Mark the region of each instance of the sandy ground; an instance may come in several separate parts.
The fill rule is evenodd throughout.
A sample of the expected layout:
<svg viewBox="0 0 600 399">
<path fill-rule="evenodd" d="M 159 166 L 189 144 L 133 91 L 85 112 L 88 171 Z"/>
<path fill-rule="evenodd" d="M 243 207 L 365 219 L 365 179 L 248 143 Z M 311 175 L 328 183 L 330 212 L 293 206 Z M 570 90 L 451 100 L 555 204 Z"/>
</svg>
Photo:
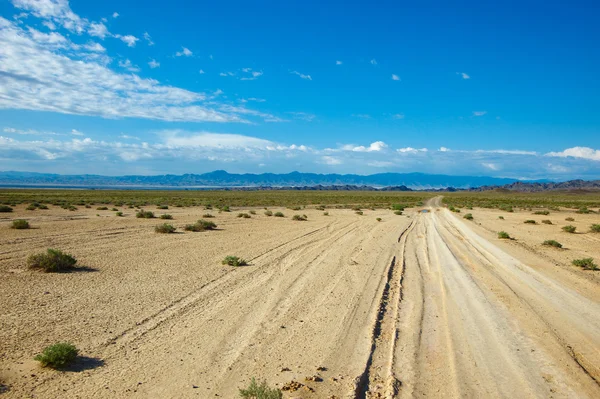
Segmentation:
<svg viewBox="0 0 600 399">
<path fill-rule="evenodd" d="M 284 209 L 285 219 L 264 216 L 261 209 L 250 219 L 236 218 L 237 212 L 214 214 L 219 231 L 158 235 L 152 229 L 162 221 L 135 219 L 132 210 L 125 210 L 125 218 L 114 217 L 114 212 L 83 209 L 73 212 L 55 209 L 0 214 L 0 378 L 10 389 L 1 397 L 74 398 L 104 397 L 161 398 L 234 398 L 253 376 L 281 389 L 294 380 L 300 389 L 284 392 L 284 397 L 315 398 L 453 397 L 600 397 L 600 272 L 583 271 L 569 264 L 572 259 L 589 256 L 600 259 L 600 235 L 563 233 L 564 218 L 572 215 L 583 232 L 599 215 L 553 214 L 546 216 L 473 209 L 474 222 L 440 207 L 436 198 L 425 213 L 410 209 L 402 217 L 385 210 L 365 211 L 362 217 L 349 210 L 329 210 L 329 217 L 316 210 L 293 211 Z M 25 270 L 26 255 L 42 251 L 49 247 L 68 251 L 93 270 L 55 275 Z M 81 349 L 82 358 L 70 371 L 59 372 L 40 368 L 32 359 L 45 345 L 68 340 Z M 176 228 L 195 221 L 206 211 L 194 207 L 155 212 L 173 214 Z M 250 260 L 250 266 L 235 268 L 219 264 L 225 255 L 238 255 Z M 25 216 L 36 229 L 10 230 L 8 220 Z M 522 225 L 522 219 L 556 219 L 555 225 Z M 539 245 L 546 239 L 557 239 L 569 249 L 557 250 Z M 516 241 L 497 240 L 497 230 L 507 230 Z M 296 213 L 307 213 L 309 221 L 295 223 L 289 217 Z"/>
</svg>

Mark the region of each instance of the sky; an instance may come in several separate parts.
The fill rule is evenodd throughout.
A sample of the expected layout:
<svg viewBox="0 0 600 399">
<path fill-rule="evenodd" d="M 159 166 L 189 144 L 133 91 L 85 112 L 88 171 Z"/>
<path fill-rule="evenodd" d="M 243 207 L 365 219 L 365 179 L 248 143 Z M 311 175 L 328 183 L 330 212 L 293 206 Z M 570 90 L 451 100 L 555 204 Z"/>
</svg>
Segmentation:
<svg viewBox="0 0 600 399">
<path fill-rule="evenodd" d="M 0 170 L 70 174 L 141 175 L 200 173 L 221 169 L 234 173 L 292 172 L 355 173 L 414 172 L 557 180 L 600 179 L 600 1 L 327 1 L 173 1 L 0 0 Z"/>
</svg>

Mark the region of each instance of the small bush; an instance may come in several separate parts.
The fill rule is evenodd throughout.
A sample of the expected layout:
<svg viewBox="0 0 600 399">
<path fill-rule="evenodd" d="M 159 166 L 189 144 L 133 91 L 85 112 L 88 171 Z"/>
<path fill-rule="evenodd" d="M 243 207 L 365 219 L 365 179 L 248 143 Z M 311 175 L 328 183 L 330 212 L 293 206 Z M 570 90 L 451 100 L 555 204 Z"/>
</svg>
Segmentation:
<svg viewBox="0 0 600 399">
<path fill-rule="evenodd" d="M 118 209 L 113 207 L 111 210 L 112 211 L 117 212 L 118 210 Z"/>
<path fill-rule="evenodd" d="M 375 219 L 379 222 L 380 222 L 383 220 L 379 217 Z"/>
<path fill-rule="evenodd" d="M 561 244 L 555 240 L 545 240 L 542 245 L 547 246 L 551 246 L 557 248 L 562 248 L 562 244 Z"/>
<path fill-rule="evenodd" d="M 176 230 L 176 228 L 170 224 L 164 223 L 164 224 L 156 226 L 155 228 L 155 232 L 157 233 L 166 234 L 170 234 L 175 232 Z"/>
<path fill-rule="evenodd" d="M 13 229 L 29 229 L 30 227 L 28 220 L 18 219 L 17 220 L 13 220 L 11 227 Z"/>
<path fill-rule="evenodd" d="M 503 231 L 499 231 L 501 232 L 498 232 L 498 238 L 501 239 L 509 239 L 511 238 L 509 234 Z"/>
<path fill-rule="evenodd" d="M 164 214 L 160 216 L 160 219 L 172 220 L 173 218 L 173 216 L 169 214 Z"/>
<path fill-rule="evenodd" d="M 145 211 L 142 209 L 136 213 L 136 218 L 155 218 L 155 216 L 153 212 L 149 211 Z"/>
<path fill-rule="evenodd" d="M 285 215 L 281 212 L 277 212 L 273 214 L 275 215 L 273 216 L 278 217 L 285 217 Z"/>
<path fill-rule="evenodd" d="M 581 214 L 588 214 L 592 212 L 586 207 L 584 207 L 580 208 L 580 209 L 576 211 L 576 213 Z"/>
<path fill-rule="evenodd" d="M 265 215 L 271 217 L 269 216 L 273 216 L 273 212 L 269 210 L 268 210 L 264 212 Z"/>
<path fill-rule="evenodd" d="M 567 221 L 572 221 L 570 222 L 575 221 L 575 219 L 571 217 L 568 217 L 564 220 Z"/>
<path fill-rule="evenodd" d="M 212 230 L 216 229 L 217 225 L 213 222 L 207 221 L 200 219 L 194 224 L 190 224 L 186 225 L 184 229 L 187 231 L 199 232 L 207 230 Z"/>
<path fill-rule="evenodd" d="M 37 208 L 38 207 L 32 204 L 28 206 L 24 209 L 29 210 L 36 210 Z"/>
<path fill-rule="evenodd" d="M 222 207 L 221 207 L 220 211 L 225 212 L 231 212 L 231 211 L 229 206 L 224 206 Z"/>
<path fill-rule="evenodd" d="M 236 266 L 245 266 L 247 265 L 247 261 L 245 259 L 237 257 L 238 256 L 227 256 L 223 259 L 222 263 L 223 265 Z"/>
<path fill-rule="evenodd" d="M 282 393 L 279 389 L 275 388 L 269 388 L 265 380 L 259 384 L 256 381 L 253 377 L 249 386 L 245 389 L 240 389 L 239 393 L 242 398 L 249 399 L 282 399 Z"/>
<path fill-rule="evenodd" d="M 534 220 L 525 220 L 524 223 L 527 224 L 536 224 L 538 223 Z"/>
<path fill-rule="evenodd" d="M 594 233 L 600 233 L 600 224 L 592 224 L 590 227 L 590 231 Z"/>
<path fill-rule="evenodd" d="M 585 258 L 581 259 L 577 259 L 572 261 L 572 264 L 576 266 L 581 267 L 588 270 L 596 270 L 598 269 L 598 265 L 594 263 L 592 258 Z"/>
<path fill-rule="evenodd" d="M 503 216 L 499 216 L 498 219 L 504 220 L 504 217 Z"/>
<path fill-rule="evenodd" d="M 297 206 L 290 208 L 291 209 L 295 211 L 297 211 L 301 210 L 301 207 Z"/>
<path fill-rule="evenodd" d="M 10 212 L 14 211 L 12 210 L 14 209 L 9 206 L 4 205 L 0 205 L 0 212 L 6 213 Z"/>
<path fill-rule="evenodd" d="M 42 204 L 38 206 L 38 209 L 43 210 L 47 210 L 49 209 L 47 205 Z"/>
<path fill-rule="evenodd" d="M 552 221 L 548 220 L 542 220 L 541 223 L 551 225 L 553 224 Z"/>
<path fill-rule="evenodd" d="M 358 215 L 363 215 L 363 211 L 359 211 L 361 210 L 354 212 Z"/>
<path fill-rule="evenodd" d="M 327 211 L 322 214 L 325 216 L 329 216 L 329 211 L 328 213 Z"/>
<path fill-rule="evenodd" d="M 98 207 L 97 210 L 108 210 L 108 207 L 104 206 L 102 207 Z"/>
<path fill-rule="evenodd" d="M 46 272 L 59 272 L 71 270 L 75 267 L 77 260 L 70 255 L 66 254 L 59 250 L 52 249 L 48 249 L 46 253 L 31 255 L 27 260 L 27 266 L 31 269 L 40 269 Z"/>
<path fill-rule="evenodd" d="M 248 212 L 252 215 L 256 215 L 256 211 L 252 210 L 251 210 Z"/>
<path fill-rule="evenodd" d="M 453 212 L 458 213 L 462 212 L 459 210 L 461 209 L 456 208 L 453 206 L 449 206 L 449 208 L 448 209 Z"/>
<path fill-rule="evenodd" d="M 292 220 L 299 221 L 305 221 L 307 220 L 307 216 L 305 215 L 299 215 L 297 214 L 292 217 Z"/>
<path fill-rule="evenodd" d="M 92 207 L 89 205 L 85 205 L 85 208 L 89 209 Z"/>
<path fill-rule="evenodd" d="M 161 205 L 157 206 L 157 209 L 164 210 L 169 209 L 168 205 Z"/>
<path fill-rule="evenodd" d="M 550 213 L 550 212 L 546 210 L 541 210 L 543 211 L 536 211 L 532 214 L 539 215 L 549 215 Z"/>
<path fill-rule="evenodd" d="M 69 343 L 59 343 L 52 345 L 45 348 L 42 353 L 37 355 L 33 360 L 39 361 L 43 367 L 60 368 L 67 366 L 76 359 L 79 351 L 75 346 Z"/>
<path fill-rule="evenodd" d="M 206 213 L 201 216 L 204 218 L 214 218 L 215 216 L 209 213 Z"/>
<path fill-rule="evenodd" d="M 405 207 L 403 205 L 399 204 L 393 204 L 391 207 L 392 210 L 399 211 L 404 211 L 405 209 Z"/>
<path fill-rule="evenodd" d="M 400 210 L 395 210 L 394 213 L 396 215 L 401 215 L 404 213 Z"/>
<path fill-rule="evenodd" d="M 464 215 L 463 218 L 467 219 L 468 220 L 472 220 L 474 219 L 471 213 L 468 213 Z"/>
<path fill-rule="evenodd" d="M 321 205 L 319 206 L 318 206 L 314 209 L 318 210 L 323 211 L 325 210 L 325 206 Z"/>
<path fill-rule="evenodd" d="M 236 216 L 239 218 L 251 218 L 251 216 L 247 213 L 240 213 Z"/>
<path fill-rule="evenodd" d="M 576 229 L 576 227 L 571 225 L 567 225 L 562 227 L 562 230 L 568 233 L 575 233 Z"/>
</svg>

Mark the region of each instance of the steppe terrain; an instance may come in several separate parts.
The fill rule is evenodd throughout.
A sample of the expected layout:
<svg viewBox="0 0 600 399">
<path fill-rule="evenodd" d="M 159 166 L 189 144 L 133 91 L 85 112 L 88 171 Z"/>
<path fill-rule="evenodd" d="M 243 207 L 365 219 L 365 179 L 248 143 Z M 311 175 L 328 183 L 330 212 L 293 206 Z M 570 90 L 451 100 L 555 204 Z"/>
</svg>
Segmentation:
<svg viewBox="0 0 600 399">
<path fill-rule="evenodd" d="M 283 390 L 285 398 L 537 397 L 542 398 L 600 398 L 600 272 L 572 266 L 571 260 L 590 257 L 600 264 L 600 233 L 589 233 L 589 225 L 600 223 L 600 213 L 580 214 L 564 207 L 541 216 L 520 208 L 513 212 L 475 207 L 451 213 L 437 196 L 396 216 L 390 209 L 362 207 L 362 216 L 350 209 L 327 208 L 328 217 L 311 205 L 298 211 L 268 206 L 272 212 L 283 211 L 285 218 L 267 217 L 262 207 L 237 206 L 228 213 L 196 206 L 160 210 L 148 205 L 144 209 L 172 215 L 177 234 L 156 234 L 153 228 L 164 220 L 135 218 L 135 210 L 120 206 L 124 217 L 116 217 L 114 211 L 80 208 L 71 212 L 51 205 L 49 210 L 25 211 L 26 204 L 18 204 L 12 213 L 0 213 L 0 380 L 8 389 L 1 397 L 70 398 L 235 398 L 253 376 Z M 43 273 L 26 269 L 26 256 L 55 247 L 75 256 L 84 269 L 69 273 Z M 32 358 L 46 346 L 61 341 L 71 342 L 81 350 L 78 362 L 65 372 L 41 368 Z M 218 230 L 193 233 L 182 229 L 207 213 L 212 213 Z M 233 267 L 220 264 L 226 254 L 247 258 L 249 266 Z M 10 220 L 26 218 L 33 228 L 26 230 L 9 229 Z M 542 241 L 553 239 L 563 244 L 562 249 L 543 246 Z M 574 235 L 560 230 L 567 223 L 578 227 Z M 307 214 L 308 221 L 292 221 L 293 214 Z M 237 218 L 238 212 L 257 212 L 250 218 Z M 500 229 L 515 239 L 498 239 Z M 462 218 L 470 212 L 474 220 Z"/>
</svg>

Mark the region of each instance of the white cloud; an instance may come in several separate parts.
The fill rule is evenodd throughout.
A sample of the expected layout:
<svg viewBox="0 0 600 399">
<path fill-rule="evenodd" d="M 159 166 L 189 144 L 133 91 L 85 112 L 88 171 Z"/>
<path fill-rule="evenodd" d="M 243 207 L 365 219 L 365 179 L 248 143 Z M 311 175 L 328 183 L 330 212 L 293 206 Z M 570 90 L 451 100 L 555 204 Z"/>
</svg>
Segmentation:
<svg viewBox="0 0 600 399">
<path fill-rule="evenodd" d="M 596 161 L 600 161 L 600 150 L 595 150 L 591 148 L 587 147 L 573 147 L 564 150 L 560 152 L 550 152 L 544 155 L 554 157 L 568 157 L 577 158 Z"/>
<path fill-rule="evenodd" d="M 410 147 L 403 147 L 405 148 L 400 148 L 396 150 L 399 153 L 410 153 L 414 154 L 419 153 L 423 153 L 428 152 L 428 149 L 427 148 L 423 148 L 419 149 Z"/>
<path fill-rule="evenodd" d="M 137 66 L 132 64 L 130 60 L 128 59 L 127 59 L 124 61 L 120 60 L 118 63 L 119 66 L 131 72 L 139 72 L 140 70 L 141 69 Z"/>
<path fill-rule="evenodd" d="M 391 79 L 395 81 L 399 81 L 401 80 L 399 76 L 395 74 L 392 74 Z"/>
<path fill-rule="evenodd" d="M 338 165 L 342 164 L 342 160 L 338 159 L 340 158 L 329 156 L 323 156 L 322 159 L 323 162 L 328 165 Z"/>
<path fill-rule="evenodd" d="M 106 52 L 106 50 L 101 44 L 94 42 L 89 42 L 89 43 L 83 46 L 83 48 L 89 51 L 101 53 Z"/>
<path fill-rule="evenodd" d="M 47 27 L 48 29 L 52 30 L 56 30 L 57 28 L 56 24 L 55 24 L 51 21 L 44 21 L 43 20 L 42 25 Z"/>
<path fill-rule="evenodd" d="M 482 167 L 483 166 L 494 171 L 496 171 L 500 169 L 499 165 L 498 165 L 494 163 L 482 163 Z"/>
<path fill-rule="evenodd" d="M 84 136 L 84 133 L 81 132 L 75 129 L 72 129 L 71 132 L 72 135 L 79 136 Z"/>
<path fill-rule="evenodd" d="M 298 76 L 303 79 L 307 80 L 311 80 L 312 82 L 312 77 L 309 75 L 303 74 L 297 71 L 291 71 L 290 73 Z"/>
<path fill-rule="evenodd" d="M 473 116 L 482 116 L 487 114 L 487 111 L 473 111 Z"/>
<path fill-rule="evenodd" d="M 12 0 L 13 5 L 17 8 L 30 12 L 35 17 L 52 21 L 59 24 L 70 31 L 75 32 L 79 34 L 83 33 L 87 24 L 87 21 L 81 18 L 70 9 L 68 0 Z"/>
<path fill-rule="evenodd" d="M 225 77 L 230 76 L 235 76 L 235 73 L 231 72 L 227 71 L 229 72 L 223 72 L 219 73 L 219 76 Z"/>
<path fill-rule="evenodd" d="M 375 59 L 371 59 L 370 62 L 372 65 L 376 65 L 378 64 L 376 60 Z"/>
<path fill-rule="evenodd" d="M 441 152 L 449 152 L 452 151 L 448 148 L 444 147 L 440 147 L 438 151 Z"/>
<path fill-rule="evenodd" d="M 354 117 L 362 119 L 371 119 L 371 115 L 367 114 L 351 114 L 352 117 Z"/>
<path fill-rule="evenodd" d="M 342 146 L 342 149 L 347 151 L 360 152 L 379 152 L 385 150 L 388 146 L 387 144 L 382 141 L 378 141 L 371 143 L 369 147 L 361 146 L 346 145 Z"/>
<path fill-rule="evenodd" d="M 193 52 L 188 49 L 189 48 L 183 47 L 182 46 L 182 51 L 176 52 L 175 55 L 177 57 L 186 56 L 184 57 L 189 57 L 193 55 Z"/>
<path fill-rule="evenodd" d="M 109 34 L 107 27 L 102 23 L 91 23 L 89 27 L 88 28 L 88 34 L 103 39 Z"/>
<path fill-rule="evenodd" d="M 287 112 L 295 119 L 302 120 L 304 121 L 311 122 L 317 117 L 313 114 L 302 112 Z"/>
<path fill-rule="evenodd" d="M 251 76 L 244 76 L 239 79 L 245 81 L 251 80 L 255 80 L 259 78 L 259 77 L 263 75 L 263 71 L 253 71 L 252 68 L 243 68 L 241 72 L 249 74 Z"/>
<path fill-rule="evenodd" d="M 201 68 L 199 71 L 199 74 L 205 74 L 205 73 Z"/>
<path fill-rule="evenodd" d="M 131 140 L 139 140 L 137 141 L 142 140 L 139 137 L 133 136 L 123 134 L 119 136 L 121 138 Z"/>
<path fill-rule="evenodd" d="M 148 64 L 152 69 L 160 67 L 160 63 L 153 59 L 152 59 Z"/>
<path fill-rule="evenodd" d="M 114 36 L 122 41 L 127 44 L 128 47 L 135 47 L 136 43 L 139 39 L 136 37 L 132 35 L 122 35 L 116 34 Z"/>
<path fill-rule="evenodd" d="M 155 44 L 152 40 L 151 36 L 147 33 L 149 32 L 144 32 L 143 36 L 146 41 L 148 45 L 149 46 L 153 46 Z"/>
<path fill-rule="evenodd" d="M 467 73 L 461 72 L 457 72 L 456 74 L 461 76 L 463 80 L 464 79 L 470 79 L 470 77 Z"/>
<path fill-rule="evenodd" d="M 397 113 L 399 114 L 394 114 L 393 113 L 392 118 L 397 120 L 404 119 L 405 117 L 405 115 L 401 113 Z"/>
<path fill-rule="evenodd" d="M 341 65 L 344 63 L 342 61 L 338 60 L 336 61 L 336 65 Z"/>
<path fill-rule="evenodd" d="M 108 61 L 105 55 L 91 53 L 61 36 L 39 35 L 35 32 L 22 28 L 15 23 L 0 17 L 0 109 L 22 109 L 114 118 L 129 117 L 175 121 L 249 122 L 241 115 L 249 115 L 273 121 L 275 117 L 265 113 L 257 113 L 242 107 L 226 110 L 222 104 L 207 103 L 207 95 L 161 84 L 158 80 L 144 79 L 132 73 L 119 73 L 107 68 Z M 135 67 L 126 61 L 121 61 L 124 68 Z"/>
<path fill-rule="evenodd" d="M 117 18 L 119 17 L 119 13 L 117 12 L 115 12 L 112 14 L 112 18 Z"/>
</svg>

